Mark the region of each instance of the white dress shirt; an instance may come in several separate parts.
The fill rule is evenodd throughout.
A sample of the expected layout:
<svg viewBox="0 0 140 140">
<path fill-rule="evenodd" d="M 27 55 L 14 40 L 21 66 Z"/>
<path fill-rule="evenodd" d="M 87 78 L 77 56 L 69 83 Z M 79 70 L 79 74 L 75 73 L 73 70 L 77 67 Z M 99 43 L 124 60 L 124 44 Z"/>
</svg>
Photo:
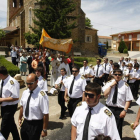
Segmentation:
<svg viewBox="0 0 140 140">
<path fill-rule="evenodd" d="M 42 90 L 47 91 L 48 91 L 47 82 L 48 81 L 41 76 L 39 76 L 38 79 L 38 85 Z"/>
<path fill-rule="evenodd" d="M 122 71 L 122 72 L 126 70 L 128 68 L 125 66 L 120 66 L 120 68 Z"/>
<path fill-rule="evenodd" d="M 60 77 L 58 77 L 55 83 L 55 84 L 59 85 L 61 83 L 62 77 L 61 75 Z M 64 84 L 62 84 L 60 91 L 65 91 L 65 88 Z M 63 77 L 63 83 L 68 79 L 67 78 L 67 76 L 65 74 Z"/>
<path fill-rule="evenodd" d="M 112 140 L 120 140 L 120 137 L 118 132 L 114 115 L 108 116 L 105 112 L 107 109 L 111 114 L 111 111 L 105 106 L 101 103 L 99 102 L 93 109 L 91 112 L 91 116 L 89 124 L 88 136 L 88 140 L 94 140 L 95 137 L 100 134 L 104 134 L 106 136 L 110 136 Z M 85 123 L 86 117 L 89 111 L 88 106 L 86 102 L 82 102 L 82 105 L 77 107 L 71 119 L 71 121 L 72 125 L 76 127 L 77 135 L 76 140 L 82 140 L 84 127 Z"/>
<path fill-rule="evenodd" d="M 12 49 L 11 53 L 11 57 L 17 57 L 17 51 L 13 51 Z"/>
<path fill-rule="evenodd" d="M 80 70 L 79 74 L 84 75 L 88 75 L 88 74 L 92 76 L 94 76 L 94 72 L 93 69 L 92 69 L 88 66 L 80 68 Z M 86 78 L 86 81 L 90 81 L 91 78 Z"/>
<path fill-rule="evenodd" d="M 113 104 L 112 101 L 115 90 L 115 86 L 112 87 L 109 95 L 108 96 L 106 103 L 108 106 L 118 107 L 120 108 L 124 108 L 127 101 L 129 101 L 133 100 L 133 96 L 130 88 L 128 84 L 122 80 L 121 79 L 118 83 L 118 91 L 117 100 L 116 104 Z M 107 83 L 103 88 L 102 86 L 102 91 L 105 92 L 105 90 L 109 88 L 110 86 L 115 80 L 114 79 L 108 82 Z"/>
<path fill-rule="evenodd" d="M 30 99 L 29 108 L 29 115 L 27 118 L 25 115 L 25 111 L 27 103 L 28 98 L 30 94 L 30 90 L 28 89 L 23 92 L 22 97 L 20 103 L 21 106 L 23 106 L 23 117 L 28 120 L 39 120 L 43 119 L 43 115 L 45 114 L 49 114 L 49 103 L 47 93 L 46 95 L 45 91 L 42 90 L 37 85 L 37 87 L 33 92 Z M 41 92 L 43 91 L 44 94 L 42 96 Z"/>
<path fill-rule="evenodd" d="M 60 74 L 60 72 L 62 68 L 65 68 L 67 73 L 67 76 L 70 76 L 71 74 L 69 66 L 69 64 L 65 64 L 63 61 L 63 64 L 62 62 L 58 68 L 59 76 Z"/>
<path fill-rule="evenodd" d="M 111 65 L 108 63 L 104 63 L 103 66 L 106 74 L 109 74 L 111 70 Z M 105 68 L 105 64 L 106 66 L 106 71 Z"/>
<path fill-rule="evenodd" d="M 62 60 L 61 56 L 59 59 L 57 56 L 57 59 L 60 63 Z"/>
<path fill-rule="evenodd" d="M 68 90 L 68 96 L 71 98 L 78 98 L 82 97 L 83 93 L 85 90 L 85 86 L 87 85 L 86 80 L 86 79 L 79 74 L 75 77 L 75 79 L 73 87 L 72 94 L 69 93 L 69 92 L 71 85 L 72 82 L 74 78 L 74 77 L 72 74 L 71 76 L 67 78 L 66 82 L 64 84 L 65 86 Z"/>
<path fill-rule="evenodd" d="M 9 98 L 7 97 L 15 98 L 19 98 L 19 92 L 20 86 L 18 82 L 13 78 L 9 75 L 4 81 L 2 92 L 2 98 Z M 18 100 L 10 102 L 2 102 L 1 106 L 12 105 L 14 105 L 18 103 L 20 101 Z M 0 88 L 1 90 L 1 85 L 2 79 L 0 82 Z"/>
<path fill-rule="evenodd" d="M 124 76 L 130 74 L 130 77 L 131 78 L 139 78 L 139 74 L 137 73 L 135 69 L 130 70 L 130 72 L 129 74 L 129 70 L 128 68 L 125 72 L 124 70 Z M 128 83 L 133 83 L 137 80 L 133 79 L 128 81 L 130 82 Z M 128 79 L 128 77 L 124 77 L 124 79 L 122 80 L 127 81 Z"/>
<path fill-rule="evenodd" d="M 95 77 L 99 77 L 103 75 L 105 73 L 105 69 L 104 69 L 103 65 L 99 65 L 99 69 L 98 69 L 98 65 L 97 64 L 94 68 L 94 73 Z M 97 68 L 98 70 L 98 75 L 97 74 Z"/>
</svg>

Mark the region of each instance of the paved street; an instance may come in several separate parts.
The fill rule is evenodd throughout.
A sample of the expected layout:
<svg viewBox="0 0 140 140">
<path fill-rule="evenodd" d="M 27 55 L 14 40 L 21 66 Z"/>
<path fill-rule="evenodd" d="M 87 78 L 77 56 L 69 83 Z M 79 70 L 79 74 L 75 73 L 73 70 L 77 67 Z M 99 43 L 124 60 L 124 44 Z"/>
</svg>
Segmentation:
<svg viewBox="0 0 140 140">
<path fill-rule="evenodd" d="M 60 112 L 60 108 L 57 101 L 57 96 L 52 96 L 50 93 L 49 95 L 49 110 L 50 112 L 49 117 L 50 115 L 49 119 L 48 132 L 48 136 L 45 138 L 42 139 L 47 140 L 70 140 L 70 130 L 71 126 L 70 119 L 67 111 L 66 115 L 66 119 L 64 120 L 60 120 L 59 117 Z M 123 140 L 135 140 L 135 135 L 134 137 L 133 131 L 130 127 L 130 124 L 135 121 L 137 110 L 138 110 L 138 106 L 136 104 L 134 100 L 132 106 L 129 110 L 126 117 L 125 118 L 123 129 Z M 117 62 L 118 62 L 119 58 L 120 57 L 114 57 L 110 56 L 108 58 L 113 60 Z M 18 125 L 18 120 L 19 110 L 18 110 L 15 115 L 16 124 Z M 27 87 L 20 89 L 20 96 L 21 98 L 22 93 L 26 88 Z M 105 100 L 103 99 L 99 100 L 103 103 L 105 103 Z M 12 136 L 10 135 L 8 140 L 12 140 Z M 21 77 L 25 80 L 26 78 L 26 76 Z M 50 91 L 50 87 L 48 85 L 48 87 Z M 7 59 L 10 61 L 10 58 Z M 49 80 L 48 83 L 49 85 Z"/>
</svg>

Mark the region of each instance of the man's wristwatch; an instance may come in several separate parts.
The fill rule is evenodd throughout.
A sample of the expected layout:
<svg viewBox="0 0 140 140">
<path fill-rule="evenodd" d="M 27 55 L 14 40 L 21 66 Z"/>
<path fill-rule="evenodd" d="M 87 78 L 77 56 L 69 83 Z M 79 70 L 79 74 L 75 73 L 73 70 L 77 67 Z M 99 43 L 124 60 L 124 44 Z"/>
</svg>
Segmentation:
<svg viewBox="0 0 140 140">
<path fill-rule="evenodd" d="M 124 109 L 123 112 L 124 110 L 127 114 L 127 110 Z"/>
<path fill-rule="evenodd" d="M 47 129 L 43 129 L 43 132 L 46 133 L 47 131 Z"/>
</svg>

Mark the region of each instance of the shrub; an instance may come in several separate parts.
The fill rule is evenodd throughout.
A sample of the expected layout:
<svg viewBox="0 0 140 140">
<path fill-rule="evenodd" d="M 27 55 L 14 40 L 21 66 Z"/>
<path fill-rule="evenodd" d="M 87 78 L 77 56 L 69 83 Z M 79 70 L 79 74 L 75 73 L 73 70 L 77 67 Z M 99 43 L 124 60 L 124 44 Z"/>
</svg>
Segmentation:
<svg viewBox="0 0 140 140">
<path fill-rule="evenodd" d="M 5 57 L 0 56 L 0 66 L 2 66 L 6 67 L 8 72 L 10 76 L 14 77 L 16 74 L 20 73 L 20 72 L 19 68 L 4 58 Z"/>
<path fill-rule="evenodd" d="M 124 53 L 128 53 L 128 49 L 124 49 L 123 52 Z"/>
<path fill-rule="evenodd" d="M 78 62 L 74 61 L 74 64 L 81 68 L 82 66 L 83 68 L 83 62 Z"/>
<path fill-rule="evenodd" d="M 127 49 L 127 47 L 124 41 L 122 39 L 119 45 L 118 50 L 120 53 L 123 53 L 123 50 L 126 49 Z"/>
</svg>

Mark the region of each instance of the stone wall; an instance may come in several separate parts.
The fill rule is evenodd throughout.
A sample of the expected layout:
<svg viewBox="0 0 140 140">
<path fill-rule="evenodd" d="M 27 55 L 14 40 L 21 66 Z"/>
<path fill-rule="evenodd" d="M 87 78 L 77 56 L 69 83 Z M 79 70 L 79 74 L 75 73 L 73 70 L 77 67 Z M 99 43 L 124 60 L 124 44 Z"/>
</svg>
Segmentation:
<svg viewBox="0 0 140 140">
<path fill-rule="evenodd" d="M 89 29 L 91 28 L 86 28 L 85 33 L 87 35 L 93 36 L 92 37 L 92 42 L 85 42 L 85 55 L 92 56 L 98 54 L 98 41 L 97 30 L 91 29 L 93 28 Z"/>
</svg>

